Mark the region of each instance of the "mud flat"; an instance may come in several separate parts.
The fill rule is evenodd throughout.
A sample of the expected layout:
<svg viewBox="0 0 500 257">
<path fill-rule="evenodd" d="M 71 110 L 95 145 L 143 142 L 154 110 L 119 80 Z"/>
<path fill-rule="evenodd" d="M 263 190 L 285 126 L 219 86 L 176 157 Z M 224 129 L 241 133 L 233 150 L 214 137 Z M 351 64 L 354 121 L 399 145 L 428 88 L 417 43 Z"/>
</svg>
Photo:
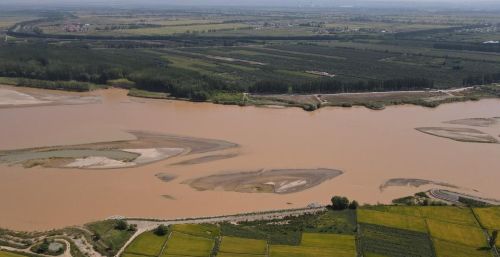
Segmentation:
<svg viewBox="0 0 500 257">
<path fill-rule="evenodd" d="M 19 105 L 32 105 L 48 103 L 50 102 L 37 99 L 33 96 L 12 90 L 4 88 L 0 88 L 0 106 Z"/>
<path fill-rule="evenodd" d="M 461 188 L 455 185 L 443 182 L 428 180 L 424 179 L 408 178 L 393 178 L 388 180 L 387 180 L 382 184 L 380 186 L 380 191 L 382 191 L 390 187 L 419 187 L 429 185 L 434 185 L 452 188 L 458 189 Z"/>
<path fill-rule="evenodd" d="M 18 88 L 11 86 L 0 85 L 0 108 L 18 107 L 25 106 L 54 105 L 71 105 L 86 104 L 99 103 L 102 99 L 98 96 L 94 95 L 90 95 L 87 93 L 74 93 L 68 92 L 52 91 L 28 88 Z"/>
<path fill-rule="evenodd" d="M 209 176 L 183 182 L 200 191 L 221 189 L 225 191 L 231 191 L 245 193 L 268 193 L 285 194 L 299 192 L 318 185 L 326 181 L 341 175 L 342 171 L 330 169 L 277 169 L 273 170 L 264 170 L 222 174 Z"/>
<path fill-rule="evenodd" d="M 183 161 L 173 164 L 174 165 L 189 165 L 200 164 L 214 161 L 228 159 L 233 158 L 238 156 L 239 155 L 235 153 L 232 153 L 228 154 L 224 154 L 214 155 L 204 156 L 187 160 Z"/>
<path fill-rule="evenodd" d="M 489 143 L 498 143 L 497 139 L 490 135 L 475 129 L 467 128 L 442 127 L 441 127 L 423 127 L 415 129 L 423 133 L 429 134 L 434 136 L 446 138 L 457 141 L 462 142 Z"/>
<path fill-rule="evenodd" d="M 451 124 L 462 125 L 471 126 L 484 127 L 488 127 L 500 124 L 500 117 L 495 117 L 491 118 L 471 118 L 454 120 L 445 122 L 446 123 Z"/>
<path fill-rule="evenodd" d="M 5 163 L 10 165 L 21 164 L 26 167 L 32 167 L 36 166 L 60 168 L 78 168 L 101 169 L 124 168 L 147 164 L 171 158 L 184 153 L 202 153 L 236 147 L 237 145 L 229 142 L 217 140 L 194 138 L 160 134 L 138 131 L 129 132 L 138 139 L 134 140 L 107 142 L 78 145 L 49 147 L 4 151 L 0 152 L 0 163 Z"/>
</svg>

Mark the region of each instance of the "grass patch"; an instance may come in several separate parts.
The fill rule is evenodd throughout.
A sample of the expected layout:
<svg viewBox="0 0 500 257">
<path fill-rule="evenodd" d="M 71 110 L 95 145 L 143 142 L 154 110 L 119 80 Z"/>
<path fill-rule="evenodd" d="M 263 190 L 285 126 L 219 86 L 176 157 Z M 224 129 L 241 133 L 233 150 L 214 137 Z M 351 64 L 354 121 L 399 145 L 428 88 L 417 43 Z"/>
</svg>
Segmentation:
<svg viewBox="0 0 500 257">
<path fill-rule="evenodd" d="M 373 224 L 402 229 L 421 232 L 426 233 L 427 229 L 424 219 L 419 217 L 411 216 L 407 216 L 399 214 L 366 209 L 358 209 L 358 222 L 363 223 Z"/>
<path fill-rule="evenodd" d="M 486 247 L 486 240 L 485 236 L 482 231 L 479 227 L 467 226 L 450 223 L 434 220 L 427 220 L 428 225 L 431 236 L 435 238 L 473 247 Z"/>
<path fill-rule="evenodd" d="M 0 251 L 0 257 L 26 257 L 23 255 L 18 254 L 5 251 Z"/>
<path fill-rule="evenodd" d="M 158 99 L 166 99 L 168 98 L 168 94 L 163 92 L 154 92 L 143 90 L 133 88 L 129 90 L 128 95 L 128 96 L 137 97 L 147 98 Z"/>
<path fill-rule="evenodd" d="M 492 257 L 490 250 L 479 249 L 475 247 L 471 247 L 459 244 L 455 244 L 450 242 L 437 239 L 433 240 L 436 253 L 437 257 Z"/>
<path fill-rule="evenodd" d="M 180 255 L 189 256 L 195 256 L 206 257 L 210 255 L 212 251 L 214 244 L 214 240 L 203 237 L 194 236 L 173 231 L 167 243 L 167 246 L 162 256 Z"/>
<path fill-rule="evenodd" d="M 100 235 L 100 242 L 105 245 L 96 244 L 97 250 L 102 253 L 107 253 L 111 255 L 115 255 L 118 250 L 122 247 L 135 232 L 130 230 L 120 230 L 116 229 L 117 224 L 117 220 L 106 220 L 88 224 L 87 223 L 86 227 L 93 232 Z"/>
<path fill-rule="evenodd" d="M 223 237 L 219 250 L 219 252 L 224 253 L 250 254 L 262 255 L 266 254 L 267 243 L 263 240 L 247 239 L 243 238 L 231 237 Z"/>
<path fill-rule="evenodd" d="M 158 256 L 164 244 L 167 239 L 167 235 L 163 236 L 157 236 L 153 231 L 149 231 L 140 235 L 134 240 L 131 243 L 124 251 L 126 253 L 146 255 L 153 256 Z"/>
</svg>

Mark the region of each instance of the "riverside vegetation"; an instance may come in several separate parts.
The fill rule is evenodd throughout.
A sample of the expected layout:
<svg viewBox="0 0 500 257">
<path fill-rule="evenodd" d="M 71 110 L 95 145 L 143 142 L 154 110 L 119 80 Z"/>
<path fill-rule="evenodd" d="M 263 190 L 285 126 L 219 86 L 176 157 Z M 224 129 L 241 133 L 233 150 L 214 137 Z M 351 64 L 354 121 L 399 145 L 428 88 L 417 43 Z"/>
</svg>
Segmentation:
<svg viewBox="0 0 500 257">
<path fill-rule="evenodd" d="M 135 11 L 121 19 L 123 11 L 110 9 L 97 11 L 36 12 L 27 17 L 16 17 L 6 28 L 7 39 L 0 44 L 0 82 L 22 86 L 81 91 L 112 86 L 127 88 L 132 96 L 155 98 L 172 98 L 240 105 L 274 105 L 297 106 L 310 111 L 323 106 L 342 106 L 363 105 L 377 110 L 386 105 L 410 103 L 432 107 L 448 102 L 480 99 L 484 97 L 498 97 L 500 91 L 497 86 L 480 86 L 459 92 L 445 93 L 438 91 L 443 89 L 500 83 L 500 59 L 496 45 L 483 44 L 487 39 L 498 37 L 497 27 L 500 19 L 495 16 L 486 16 L 476 19 L 478 12 L 458 17 L 450 10 L 429 21 L 425 11 L 397 16 L 390 10 L 379 10 L 369 14 L 352 10 L 336 12 L 314 10 L 307 16 L 300 12 L 278 10 L 261 12 L 249 10 L 236 21 L 233 16 L 238 10 L 224 9 L 216 15 L 201 18 L 199 13 L 193 14 L 188 11 L 149 10 Z M 331 94 L 361 92 L 386 92 L 406 90 L 407 94 L 359 95 L 339 98 L 327 96 Z"/>
</svg>

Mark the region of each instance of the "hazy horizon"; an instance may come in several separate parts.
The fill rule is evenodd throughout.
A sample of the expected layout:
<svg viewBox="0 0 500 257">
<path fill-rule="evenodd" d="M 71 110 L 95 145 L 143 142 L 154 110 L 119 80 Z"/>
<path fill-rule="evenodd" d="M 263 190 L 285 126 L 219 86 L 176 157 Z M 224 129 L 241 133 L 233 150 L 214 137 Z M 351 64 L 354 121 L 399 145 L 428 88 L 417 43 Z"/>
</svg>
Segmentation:
<svg viewBox="0 0 500 257">
<path fill-rule="evenodd" d="M 453 9 L 464 7 L 480 9 L 487 9 L 495 7 L 500 7 L 499 1 L 493 0 L 402 0 L 353 0 L 349 1 L 345 0 L 242 0 L 238 1 L 226 0 L 133 0 L 110 0 L 106 1 L 100 0 L 90 0 L 86 1 L 76 0 L 2 0 L 0 5 L 5 6 L 27 6 L 32 7 L 59 6 L 63 7 L 68 6 L 90 6 L 135 7 L 168 6 L 187 6 L 191 7 L 214 6 L 228 6 L 239 7 L 263 6 L 286 7 L 380 7 L 384 8 L 391 7 L 419 8 L 424 7 L 439 7 Z"/>
</svg>

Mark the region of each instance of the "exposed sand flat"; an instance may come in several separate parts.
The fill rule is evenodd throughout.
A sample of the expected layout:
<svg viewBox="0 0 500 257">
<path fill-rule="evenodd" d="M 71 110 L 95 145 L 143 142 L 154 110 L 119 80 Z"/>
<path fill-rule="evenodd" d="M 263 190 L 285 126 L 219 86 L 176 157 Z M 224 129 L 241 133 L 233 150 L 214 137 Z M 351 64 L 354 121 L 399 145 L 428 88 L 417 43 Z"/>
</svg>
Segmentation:
<svg viewBox="0 0 500 257">
<path fill-rule="evenodd" d="M 140 154 L 140 156 L 135 159 L 134 158 L 134 163 L 138 164 L 142 164 L 149 163 L 169 158 L 180 154 L 186 150 L 182 148 L 149 148 L 147 149 L 122 149 L 123 151 L 135 153 Z"/>
<path fill-rule="evenodd" d="M 234 153 L 229 153 L 231 154 L 226 154 L 212 155 L 204 156 L 187 160 L 172 164 L 175 165 L 189 165 L 200 164 L 214 161 L 228 159 L 238 156 L 238 154 Z"/>
<path fill-rule="evenodd" d="M 454 120 L 445 122 L 446 123 L 451 124 L 464 125 L 468 126 L 487 127 L 493 126 L 499 124 L 500 124 L 500 117 L 494 117 L 492 118 L 471 118 Z"/>
<path fill-rule="evenodd" d="M 50 103 L 50 101 L 48 101 L 40 100 L 30 95 L 13 90 L 10 89 L 0 88 L 0 106 L 17 105 L 32 105 Z"/>
<path fill-rule="evenodd" d="M 0 85 L 0 107 L 10 108 L 11 107 L 27 106 L 50 105 L 73 105 L 97 103 L 101 102 L 101 96 L 93 95 L 89 92 L 82 93 L 40 89 L 19 87 Z"/>
<path fill-rule="evenodd" d="M 72 162 L 66 165 L 65 167 L 74 168 L 83 168 L 100 169 L 119 168 L 130 167 L 136 165 L 134 162 L 127 162 L 111 159 L 106 157 L 96 156 L 90 156 L 92 157 L 80 158 L 76 159 Z"/>
<path fill-rule="evenodd" d="M 343 174 L 342 171 L 330 169 L 277 169 L 265 171 L 265 170 L 245 172 L 232 173 L 213 175 L 183 182 L 198 190 L 211 190 L 222 189 L 226 191 L 232 191 L 246 193 L 274 193 L 283 194 L 299 192 L 315 186 Z"/>
<path fill-rule="evenodd" d="M 134 140 L 129 140 L 76 145 L 47 147 L 6 151 L 0 151 L 0 163 L 18 164 L 20 163 L 28 166 L 86 168 L 122 168 L 151 163 L 177 156 L 183 153 L 202 153 L 236 147 L 237 145 L 229 142 L 218 140 L 184 137 L 137 131 L 133 131 L 132 134 L 138 138 Z M 65 158 L 66 162 L 54 161 L 55 158 Z"/>
<path fill-rule="evenodd" d="M 381 191 L 385 190 L 386 188 L 393 187 L 402 187 L 406 186 L 415 187 L 417 188 L 426 185 L 436 185 L 445 187 L 454 188 L 458 189 L 459 187 L 455 185 L 443 182 L 428 180 L 423 179 L 407 178 L 393 178 L 386 181 L 382 184 L 379 187 Z"/>
<path fill-rule="evenodd" d="M 443 127 L 424 127 L 415 129 L 419 131 L 428 134 L 440 137 L 451 139 L 457 141 L 464 142 L 487 143 L 498 143 L 497 139 L 490 135 L 475 129 L 465 128 Z"/>
</svg>

